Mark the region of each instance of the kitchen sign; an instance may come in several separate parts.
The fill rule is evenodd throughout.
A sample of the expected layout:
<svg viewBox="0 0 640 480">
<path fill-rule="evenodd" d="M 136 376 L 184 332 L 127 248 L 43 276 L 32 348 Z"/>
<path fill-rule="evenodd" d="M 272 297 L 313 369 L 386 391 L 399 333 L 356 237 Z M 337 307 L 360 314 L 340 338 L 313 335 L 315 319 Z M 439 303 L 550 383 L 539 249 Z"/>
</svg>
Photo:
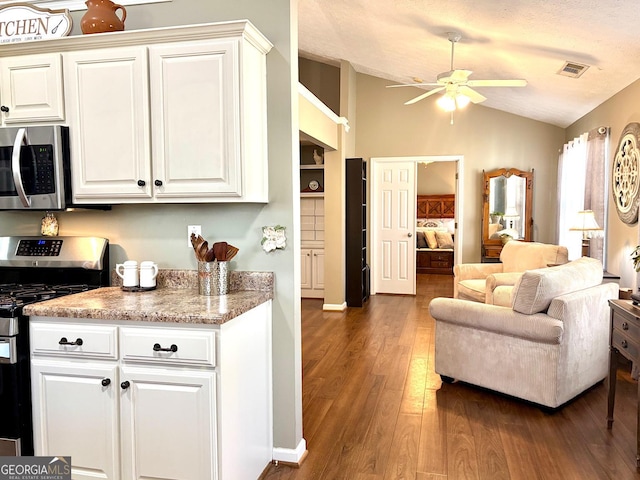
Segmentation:
<svg viewBox="0 0 640 480">
<path fill-rule="evenodd" d="M 71 30 L 72 20 L 68 10 L 64 9 L 55 10 L 37 7 L 24 3 L 17 3 L 0 7 L 0 45 L 12 43 L 58 38 L 68 35 Z"/>
</svg>

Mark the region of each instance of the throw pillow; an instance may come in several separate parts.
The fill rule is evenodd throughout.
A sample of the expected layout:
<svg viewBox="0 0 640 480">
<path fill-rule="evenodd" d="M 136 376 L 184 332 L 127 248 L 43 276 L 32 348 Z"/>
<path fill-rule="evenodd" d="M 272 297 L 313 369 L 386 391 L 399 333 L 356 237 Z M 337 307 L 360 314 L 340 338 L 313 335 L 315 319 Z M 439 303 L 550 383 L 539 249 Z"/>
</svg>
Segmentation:
<svg viewBox="0 0 640 480">
<path fill-rule="evenodd" d="M 417 248 L 427 248 L 427 242 L 425 237 L 424 232 L 418 231 L 416 232 Z"/>
<path fill-rule="evenodd" d="M 425 231 L 424 233 L 428 247 L 433 249 L 438 248 L 438 244 L 436 238 L 436 232 L 432 231 Z"/>
<path fill-rule="evenodd" d="M 453 238 L 449 232 L 435 232 L 436 240 L 437 240 L 438 248 L 445 249 L 450 249 L 454 248 Z"/>
</svg>

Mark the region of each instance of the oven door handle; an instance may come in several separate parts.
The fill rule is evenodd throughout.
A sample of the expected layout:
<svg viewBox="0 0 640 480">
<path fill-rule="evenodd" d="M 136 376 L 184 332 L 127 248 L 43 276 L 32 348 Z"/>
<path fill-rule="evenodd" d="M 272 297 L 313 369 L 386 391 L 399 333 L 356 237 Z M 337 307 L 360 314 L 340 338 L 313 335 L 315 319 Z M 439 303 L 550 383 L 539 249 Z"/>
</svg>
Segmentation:
<svg viewBox="0 0 640 480">
<path fill-rule="evenodd" d="M 22 180 L 20 169 L 20 154 L 22 145 L 29 145 L 26 128 L 19 128 L 14 142 L 12 154 L 12 171 L 15 188 L 21 203 L 25 207 L 31 207 L 31 200 L 27 197 Z"/>
</svg>

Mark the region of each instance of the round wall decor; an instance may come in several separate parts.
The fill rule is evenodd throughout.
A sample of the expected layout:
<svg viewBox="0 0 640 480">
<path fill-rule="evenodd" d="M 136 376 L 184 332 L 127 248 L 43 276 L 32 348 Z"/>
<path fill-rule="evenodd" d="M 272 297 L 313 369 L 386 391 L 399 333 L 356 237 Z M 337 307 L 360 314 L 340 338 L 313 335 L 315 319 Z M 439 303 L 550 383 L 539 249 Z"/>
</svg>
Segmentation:
<svg viewBox="0 0 640 480">
<path fill-rule="evenodd" d="M 640 143 L 640 123 L 630 123 L 623 129 L 616 151 L 612 171 L 612 192 L 618 216 L 624 223 L 633 224 L 638 221 L 638 213 L 640 198 L 639 174 L 640 170 L 640 151 L 638 147 Z"/>
</svg>

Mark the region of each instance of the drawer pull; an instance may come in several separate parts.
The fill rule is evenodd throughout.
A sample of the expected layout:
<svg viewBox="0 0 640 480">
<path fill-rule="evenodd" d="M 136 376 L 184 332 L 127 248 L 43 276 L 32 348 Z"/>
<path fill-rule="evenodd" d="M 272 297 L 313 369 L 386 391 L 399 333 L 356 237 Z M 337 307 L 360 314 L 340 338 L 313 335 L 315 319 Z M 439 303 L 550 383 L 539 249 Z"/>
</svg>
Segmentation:
<svg viewBox="0 0 640 480">
<path fill-rule="evenodd" d="M 623 322 L 622 325 L 622 329 L 624 330 L 628 330 L 629 328 L 629 326 L 627 322 Z"/>
<path fill-rule="evenodd" d="M 70 343 L 66 337 L 62 337 L 59 342 L 60 345 L 80 346 L 83 345 L 83 340 L 80 338 L 76 339 L 76 341 L 75 342 L 71 341 Z"/>
<path fill-rule="evenodd" d="M 177 345 L 173 344 L 168 348 L 162 348 L 160 344 L 156 343 L 153 347 L 153 350 L 157 352 L 159 351 L 168 352 L 176 352 L 179 350 L 178 349 Z"/>
<path fill-rule="evenodd" d="M 110 385 L 111 381 L 109 378 L 103 378 L 101 381 L 102 386 L 106 387 Z"/>
<path fill-rule="evenodd" d="M 128 381 L 123 381 L 121 384 L 121 388 L 124 390 L 128 389 L 130 386 L 130 382 Z"/>
<path fill-rule="evenodd" d="M 621 342 L 621 346 L 626 349 L 628 346 L 628 345 L 627 341 L 623 339 Z"/>
</svg>

